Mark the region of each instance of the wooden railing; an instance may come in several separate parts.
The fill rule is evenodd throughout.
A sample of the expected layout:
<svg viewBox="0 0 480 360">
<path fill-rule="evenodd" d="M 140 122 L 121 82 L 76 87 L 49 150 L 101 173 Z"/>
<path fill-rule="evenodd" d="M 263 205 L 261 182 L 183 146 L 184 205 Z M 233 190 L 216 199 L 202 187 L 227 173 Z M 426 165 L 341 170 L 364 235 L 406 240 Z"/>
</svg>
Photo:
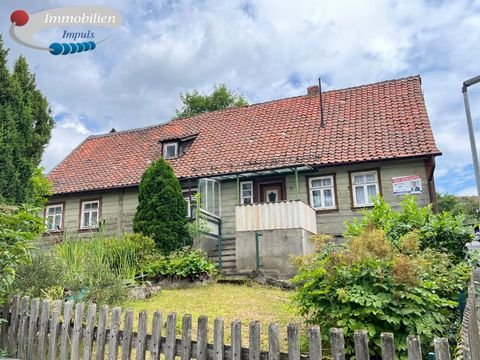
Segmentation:
<svg viewBox="0 0 480 360">
<path fill-rule="evenodd" d="M 233 321 L 231 325 L 231 344 L 224 345 L 224 321 L 221 317 L 214 320 L 213 345 L 207 342 L 208 317 L 199 316 L 196 341 L 192 341 L 192 315 L 184 315 L 182 319 L 181 337 L 177 339 L 177 313 L 169 313 L 166 318 L 165 336 L 162 332 L 164 328 L 162 313 L 158 311 L 154 312 L 150 333 L 147 332 L 147 311 L 139 312 L 137 330 L 134 332 L 134 312 L 130 308 L 125 311 L 123 323 L 121 321 L 122 310 L 118 307 L 113 308 L 109 316 L 109 306 L 102 306 L 97 316 L 97 308 L 95 304 L 89 304 L 86 313 L 84 303 L 66 302 L 23 298 L 15 296 L 11 304 L 7 304 L 3 310 L 3 318 L 8 320 L 0 325 L 0 347 L 11 349 L 11 356 L 22 359 L 59 360 L 98 359 L 132 359 L 143 360 L 147 358 L 157 360 L 162 356 L 165 360 L 175 360 L 176 356 L 183 360 L 193 359 L 204 360 L 298 360 L 303 359 L 318 360 L 322 359 L 321 335 L 319 326 L 311 326 L 308 330 L 308 353 L 301 356 L 299 327 L 292 323 L 287 327 L 288 353 L 280 352 L 279 329 L 275 323 L 268 326 L 268 351 L 262 351 L 260 344 L 260 324 L 257 320 L 249 323 L 248 347 L 243 347 L 240 321 Z M 342 329 L 330 329 L 331 347 L 331 358 L 337 360 L 345 359 L 344 338 Z M 369 360 L 368 336 L 366 331 L 360 330 L 354 333 L 355 355 L 357 360 Z M 381 333 L 382 360 L 395 360 L 394 338 L 392 333 Z M 420 341 L 418 336 L 409 336 L 407 340 L 409 360 L 422 360 Z M 444 337 L 434 341 L 436 360 L 450 360 L 448 341 Z"/>
<path fill-rule="evenodd" d="M 480 286 L 480 269 L 473 270 L 470 284 L 468 290 L 468 295 L 464 312 L 462 324 L 460 332 L 460 341 L 458 345 L 459 353 L 459 358 L 466 360 L 480 360 L 480 337 L 478 313 L 479 310 L 476 302 L 478 296 L 480 296 L 479 292 Z"/>
<path fill-rule="evenodd" d="M 287 229 L 304 229 L 313 233 L 317 233 L 316 214 L 315 210 L 306 204 L 299 200 L 293 201 L 285 201 L 273 203 L 266 203 L 243 205 L 236 205 L 236 231 L 251 231 L 264 230 Z"/>
</svg>

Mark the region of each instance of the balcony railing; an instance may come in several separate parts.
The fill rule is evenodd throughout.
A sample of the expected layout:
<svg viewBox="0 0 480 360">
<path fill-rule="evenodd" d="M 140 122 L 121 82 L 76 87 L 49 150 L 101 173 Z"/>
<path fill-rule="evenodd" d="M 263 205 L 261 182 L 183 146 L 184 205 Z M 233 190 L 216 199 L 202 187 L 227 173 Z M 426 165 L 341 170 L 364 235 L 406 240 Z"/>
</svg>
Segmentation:
<svg viewBox="0 0 480 360">
<path fill-rule="evenodd" d="M 294 201 L 285 201 L 273 203 L 266 203 L 243 205 L 236 205 L 236 231 L 255 231 L 264 230 L 287 229 L 304 229 L 313 233 L 317 233 L 316 216 L 315 210 L 301 201 L 298 200 Z"/>
</svg>

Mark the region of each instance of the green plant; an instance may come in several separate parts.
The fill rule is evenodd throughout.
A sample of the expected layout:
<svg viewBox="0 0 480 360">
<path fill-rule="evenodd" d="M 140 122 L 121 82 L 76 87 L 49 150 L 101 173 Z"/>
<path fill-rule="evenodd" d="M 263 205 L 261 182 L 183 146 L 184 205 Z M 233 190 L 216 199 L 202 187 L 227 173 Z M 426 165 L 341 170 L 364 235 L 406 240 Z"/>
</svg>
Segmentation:
<svg viewBox="0 0 480 360">
<path fill-rule="evenodd" d="M 205 253 L 200 250 L 187 247 L 185 247 L 166 256 L 160 257 L 155 261 L 149 264 L 145 269 L 146 279 L 151 280 L 159 280 L 166 278 L 175 280 L 180 279 L 197 280 L 207 278 L 216 273 L 215 264 L 209 260 Z"/>
<path fill-rule="evenodd" d="M 401 211 L 393 211 L 391 207 L 380 196 L 375 199 L 373 209 L 364 211 L 364 216 L 346 224 L 347 228 L 344 237 L 358 236 L 366 228 L 371 225 L 383 230 L 388 238 L 393 244 L 397 244 L 402 236 L 414 230 L 418 231 L 420 245 L 420 249 L 433 248 L 453 255 L 457 262 L 462 261 L 466 255 L 466 244 L 473 239 L 473 233 L 463 225 L 463 216 L 459 215 L 455 216 L 447 212 L 436 214 L 432 212 L 431 206 L 419 207 L 414 197 L 407 195 L 401 203 Z"/>
<path fill-rule="evenodd" d="M 295 297 L 295 302 L 299 307 L 301 315 L 305 316 L 308 322 L 319 324 L 324 328 L 339 327 L 345 331 L 347 354 L 353 354 L 353 332 L 358 329 L 366 329 L 370 337 L 372 355 L 380 355 L 380 332 L 394 332 L 397 353 L 404 358 L 406 354 L 406 337 L 410 334 L 420 335 L 424 344 L 429 344 L 435 336 L 446 336 L 455 324 L 457 300 L 458 292 L 466 287 L 469 275 L 469 268 L 462 263 L 454 264 L 448 255 L 432 249 L 420 250 L 417 233 L 409 233 L 397 240 L 398 246 L 389 241 L 384 231 L 370 226 L 361 231 L 357 236 L 351 236 L 345 244 L 338 245 L 328 242 L 315 258 L 313 266 L 302 267 L 293 281 L 300 287 Z M 323 331 L 323 340 L 327 343 L 328 333 Z"/>
<path fill-rule="evenodd" d="M 159 159 L 151 164 L 142 177 L 139 187 L 139 202 L 133 222 L 133 229 L 135 233 L 140 233 L 153 238 L 159 250 L 167 254 L 181 247 L 189 237 L 186 226 L 187 222 L 186 214 L 187 212 L 186 203 L 183 197 L 180 184 L 171 167 L 165 160 Z"/>
<path fill-rule="evenodd" d="M 59 258 L 48 252 L 41 252 L 37 251 L 32 254 L 29 263 L 20 264 L 16 269 L 16 275 L 12 287 L 14 292 L 18 294 L 27 295 L 33 297 L 47 297 L 53 299 L 63 299 L 64 275 L 66 271 L 66 266 Z"/>
</svg>

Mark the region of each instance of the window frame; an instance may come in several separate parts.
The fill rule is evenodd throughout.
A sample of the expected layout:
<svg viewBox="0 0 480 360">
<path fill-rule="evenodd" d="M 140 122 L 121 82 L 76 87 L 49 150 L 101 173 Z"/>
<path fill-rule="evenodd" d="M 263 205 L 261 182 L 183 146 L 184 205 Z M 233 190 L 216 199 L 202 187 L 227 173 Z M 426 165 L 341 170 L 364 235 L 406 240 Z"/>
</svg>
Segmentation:
<svg viewBox="0 0 480 360">
<path fill-rule="evenodd" d="M 57 203 L 49 203 L 45 205 L 44 212 L 44 221 L 47 233 L 56 233 L 63 232 L 64 228 L 64 220 L 65 202 L 59 202 Z M 61 207 L 61 211 L 60 216 L 61 216 L 60 227 L 59 229 L 52 230 L 48 229 L 48 209 L 53 207 Z"/>
<path fill-rule="evenodd" d="M 163 149 L 162 147 L 163 153 L 163 158 L 166 159 L 173 159 L 178 158 L 179 150 L 179 143 L 177 142 L 168 142 L 163 144 Z M 167 156 L 167 153 L 166 148 L 170 146 L 174 146 L 175 148 L 175 155 L 173 156 Z"/>
<path fill-rule="evenodd" d="M 320 212 L 336 210 L 338 209 L 337 189 L 336 178 L 336 173 L 330 174 L 318 174 L 307 176 L 307 183 L 308 197 L 309 205 L 316 211 Z M 313 195 L 313 191 L 318 190 L 324 190 L 327 189 L 332 189 L 332 197 L 333 205 L 331 206 L 318 208 L 314 207 Z M 331 186 L 327 187 L 314 188 L 312 185 L 313 180 L 323 179 L 326 178 L 331 178 L 332 182 Z M 322 193 L 322 199 L 324 199 L 323 192 Z"/>
<path fill-rule="evenodd" d="M 221 192 L 222 194 L 221 182 L 208 178 L 200 178 L 197 191 L 201 193 L 201 201 L 197 208 L 203 212 L 216 218 L 221 218 L 221 210 L 222 206 L 221 201 Z M 208 203 L 210 196 L 208 189 L 208 183 L 213 183 L 213 195 L 211 200 L 214 205 L 214 210 L 217 210 L 218 214 L 213 213 L 205 208 L 206 206 L 208 209 Z M 205 188 L 205 192 L 202 194 L 200 181 L 205 181 L 206 184 Z M 218 188 L 218 199 L 215 196 L 215 186 L 219 187 Z M 215 205 L 218 201 L 218 209 L 216 209 Z"/>
<path fill-rule="evenodd" d="M 249 180 L 251 181 L 244 181 L 240 182 L 240 204 L 243 205 L 250 205 L 254 204 L 254 187 L 253 180 Z M 243 193 L 243 186 L 245 185 L 250 185 L 251 187 L 251 195 L 249 196 L 244 196 Z M 244 199 L 250 197 L 251 201 L 250 203 L 244 203 Z"/>
<path fill-rule="evenodd" d="M 101 198 L 94 198 L 92 199 L 84 199 L 80 200 L 79 226 L 78 228 L 80 231 L 91 230 L 98 230 L 100 226 L 101 220 L 101 213 L 102 203 Z M 83 226 L 84 220 L 84 205 L 89 203 L 98 203 L 97 216 L 97 225 L 95 226 Z"/>
<path fill-rule="evenodd" d="M 354 209 L 373 207 L 374 203 L 370 202 L 368 195 L 367 185 L 375 184 L 376 188 L 376 195 L 382 195 L 381 181 L 380 170 L 378 167 L 373 169 L 357 170 L 353 171 L 349 171 L 350 195 L 351 195 L 352 207 Z M 354 176 L 359 175 L 363 175 L 370 174 L 374 173 L 376 179 L 375 183 L 367 183 L 360 185 L 354 185 Z M 358 186 L 363 186 L 365 190 L 366 198 L 366 203 L 361 204 L 357 203 L 356 195 L 354 190 Z"/>
</svg>

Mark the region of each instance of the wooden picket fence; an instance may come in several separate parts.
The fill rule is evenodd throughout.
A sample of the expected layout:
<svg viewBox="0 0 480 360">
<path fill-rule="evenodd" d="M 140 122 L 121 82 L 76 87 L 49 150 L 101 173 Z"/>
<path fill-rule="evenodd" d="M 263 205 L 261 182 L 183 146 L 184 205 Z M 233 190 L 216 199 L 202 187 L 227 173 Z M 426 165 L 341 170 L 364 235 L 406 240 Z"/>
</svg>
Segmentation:
<svg viewBox="0 0 480 360">
<path fill-rule="evenodd" d="M 299 328 L 296 324 L 287 325 L 288 353 L 280 353 L 279 328 L 275 323 L 268 326 L 268 351 L 262 351 L 260 345 L 260 325 L 258 321 L 254 321 L 249 324 L 249 347 L 242 347 L 241 322 L 237 320 L 231 323 L 231 344 L 224 345 L 224 321 L 221 317 L 214 320 L 214 344 L 208 344 L 207 330 L 208 320 L 206 316 L 199 316 L 196 341 L 192 341 L 192 315 L 185 315 L 182 319 L 181 337 L 177 340 L 177 313 L 168 313 L 166 320 L 166 334 L 162 335 L 163 323 L 162 312 L 156 311 L 153 315 L 151 334 L 147 334 L 147 311 L 139 312 L 137 331 L 134 331 L 134 312 L 130 308 L 125 311 L 123 325 L 121 321 L 121 307 L 114 307 L 109 315 L 109 306 L 102 306 L 99 311 L 97 321 L 97 308 L 95 304 L 89 304 L 86 313 L 83 303 L 65 302 L 34 299 L 30 301 L 29 297 L 14 296 L 12 303 L 4 305 L 2 317 L 8 320 L 0 325 L 0 348 L 11 349 L 13 357 L 21 359 L 77 360 L 130 359 L 134 356 L 136 360 L 156 359 L 174 360 L 177 356 L 181 360 L 195 359 L 204 360 L 322 360 L 321 334 L 319 326 L 311 326 L 308 330 L 309 353 L 301 356 Z M 344 337 L 341 329 L 330 329 L 332 360 L 345 360 Z M 356 331 L 354 335 L 355 355 L 357 360 L 369 360 L 367 331 Z M 381 333 L 382 359 L 395 360 L 394 337 L 392 333 Z M 410 336 L 407 341 L 409 360 L 422 360 L 420 341 L 418 336 Z M 434 341 L 436 360 L 450 360 L 450 353 L 447 339 L 441 338 Z"/>
</svg>

